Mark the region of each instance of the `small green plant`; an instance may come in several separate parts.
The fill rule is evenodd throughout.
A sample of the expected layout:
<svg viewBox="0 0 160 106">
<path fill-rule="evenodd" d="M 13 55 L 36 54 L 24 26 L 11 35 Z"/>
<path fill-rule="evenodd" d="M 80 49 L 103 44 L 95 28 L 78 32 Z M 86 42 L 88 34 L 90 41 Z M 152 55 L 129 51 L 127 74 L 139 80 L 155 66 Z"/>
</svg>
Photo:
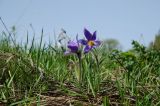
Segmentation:
<svg viewBox="0 0 160 106">
<path fill-rule="evenodd" d="M 87 92 L 89 93 L 91 89 L 91 91 L 94 97 L 95 97 L 96 94 L 95 94 L 98 90 L 100 88 L 96 88 L 100 85 L 99 78 L 97 77 L 100 77 L 98 73 L 99 73 L 98 59 L 96 54 L 91 50 L 100 45 L 100 41 L 97 41 L 96 38 L 96 31 L 92 34 L 86 29 L 84 29 L 84 34 L 87 40 L 81 39 L 79 40 L 77 35 L 76 39 L 77 37 L 76 42 L 70 41 L 69 40 L 68 45 L 69 51 L 66 51 L 65 54 L 66 55 L 74 53 L 78 58 L 78 67 L 76 67 L 75 74 L 81 88 L 82 87 L 89 87 L 86 89 L 90 90 Z M 90 51 L 92 52 L 92 56 L 96 57 L 94 58 L 93 58 L 89 56 L 85 56 L 86 54 L 90 52 Z M 93 66 L 94 62 L 94 60 L 98 63 L 94 65 L 96 66 L 95 67 Z M 85 46 L 83 50 L 83 45 Z M 90 67 L 87 66 L 89 65 Z M 84 53 L 84 57 L 83 55 Z M 83 60 L 82 58 L 83 56 Z M 92 68 L 94 67 L 94 69 Z"/>
<path fill-rule="evenodd" d="M 158 91 L 159 87 L 154 85 L 157 84 L 159 85 L 159 80 L 154 78 L 159 78 L 160 67 L 159 63 L 160 65 L 159 59 L 160 61 L 160 55 L 157 55 L 160 53 L 158 50 L 152 49 L 152 50 L 147 48 L 142 45 L 141 45 L 136 41 L 132 41 L 133 49 L 129 51 L 125 52 L 117 51 L 119 50 L 114 50 L 110 56 L 113 61 L 117 63 L 123 68 L 124 72 L 123 76 L 124 82 L 124 83 L 119 85 L 118 88 L 121 88 L 120 85 L 129 92 L 130 92 L 132 96 L 138 96 L 137 93 L 142 92 L 147 96 L 149 94 L 151 98 L 150 99 L 147 99 L 148 97 L 143 101 L 139 100 L 140 99 L 144 97 L 137 98 L 137 101 L 140 102 L 144 103 L 145 100 L 147 104 L 145 105 L 151 105 L 151 100 L 150 100 L 152 97 L 153 100 L 153 95 L 156 96 L 155 94 L 151 95 L 150 94 L 150 92 L 157 92 L 159 95 Z M 151 87 L 151 91 L 147 87 Z M 154 87 L 153 88 L 151 86 L 156 86 Z M 157 98 L 159 98 L 158 95 Z M 138 105 L 140 105 L 139 103 Z"/>
</svg>

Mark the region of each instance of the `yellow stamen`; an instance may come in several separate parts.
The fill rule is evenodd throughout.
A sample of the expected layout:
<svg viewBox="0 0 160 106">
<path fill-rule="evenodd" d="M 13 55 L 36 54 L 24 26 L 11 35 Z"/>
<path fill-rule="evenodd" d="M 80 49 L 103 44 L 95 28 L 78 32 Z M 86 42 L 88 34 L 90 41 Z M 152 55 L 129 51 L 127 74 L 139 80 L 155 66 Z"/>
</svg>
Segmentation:
<svg viewBox="0 0 160 106">
<path fill-rule="evenodd" d="M 90 42 L 89 40 L 87 44 L 90 46 L 94 46 L 95 45 L 94 41 L 91 40 Z"/>
</svg>

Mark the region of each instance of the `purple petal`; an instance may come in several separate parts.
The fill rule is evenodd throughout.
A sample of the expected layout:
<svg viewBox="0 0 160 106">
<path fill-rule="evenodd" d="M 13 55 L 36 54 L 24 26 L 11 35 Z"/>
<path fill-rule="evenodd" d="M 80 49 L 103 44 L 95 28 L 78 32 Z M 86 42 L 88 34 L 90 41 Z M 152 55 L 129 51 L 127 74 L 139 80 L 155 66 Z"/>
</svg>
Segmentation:
<svg viewBox="0 0 160 106">
<path fill-rule="evenodd" d="M 71 51 L 72 52 L 77 52 L 78 50 L 78 46 L 68 46 L 68 47 Z"/>
<path fill-rule="evenodd" d="M 77 41 L 83 45 L 87 45 L 87 41 L 83 39 L 81 39 Z"/>
<path fill-rule="evenodd" d="M 72 53 L 70 51 L 66 51 L 65 50 L 64 55 L 70 55 Z"/>
<path fill-rule="evenodd" d="M 93 33 L 92 40 L 96 40 L 96 31 Z"/>
<path fill-rule="evenodd" d="M 78 44 L 72 41 L 69 41 L 68 46 L 68 47 L 71 51 L 72 52 L 77 52 L 78 50 Z"/>
<path fill-rule="evenodd" d="M 78 46 L 78 43 L 77 42 L 69 41 L 68 44 L 68 46 Z"/>
<path fill-rule="evenodd" d="M 99 41 L 94 41 L 95 45 L 93 46 L 97 46 L 96 47 L 100 45 L 102 43 Z"/>
<path fill-rule="evenodd" d="M 92 38 L 92 34 L 86 29 L 84 29 L 84 34 L 87 40 L 91 40 Z"/>
<path fill-rule="evenodd" d="M 84 49 L 84 53 L 88 53 L 92 48 L 92 47 L 87 45 Z"/>
</svg>

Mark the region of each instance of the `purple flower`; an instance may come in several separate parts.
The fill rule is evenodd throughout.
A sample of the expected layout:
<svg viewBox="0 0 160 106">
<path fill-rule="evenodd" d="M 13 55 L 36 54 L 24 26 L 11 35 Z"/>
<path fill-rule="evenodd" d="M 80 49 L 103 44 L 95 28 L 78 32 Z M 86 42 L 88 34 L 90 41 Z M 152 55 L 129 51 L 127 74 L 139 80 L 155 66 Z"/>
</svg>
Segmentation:
<svg viewBox="0 0 160 106">
<path fill-rule="evenodd" d="M 91 48 L 94 48 L 100 45 L 102 43 L 100 41 L 96 40 L 96 31 L 92 34 L 86 29 L 84 29 L 84 34 L 87 40 L 81 39 L 78 41 L 83 45 L 85 45 L 84 52 L 85 53 L 87 53 L 93 49 Z"/>
<path fill-rule="evenodd" d="M 73 41 L 69 41 L 67 47 L 70 49 L 63 54 L 67 55 L 69 54 L 76 53 L 77 54 L 79 50 L 79 44 L 78 43 Z"/>
</svg>

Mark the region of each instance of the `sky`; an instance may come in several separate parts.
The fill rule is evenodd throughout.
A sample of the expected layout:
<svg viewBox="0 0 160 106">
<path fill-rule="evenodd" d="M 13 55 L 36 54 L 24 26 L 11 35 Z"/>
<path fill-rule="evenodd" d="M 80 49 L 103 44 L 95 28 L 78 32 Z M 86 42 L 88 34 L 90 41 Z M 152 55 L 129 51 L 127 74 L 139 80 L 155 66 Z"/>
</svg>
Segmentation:
<svg viewBox="0 0 160 106">
<path fill-rule="evenodd" d="M 44 37 L 45 43 L 52 39 L 54 42 L 54 31 L 58 35 L 60 32 L 61 28 L 65 29 L 67 33 L 71 38 L 75 38 L 77 34 L 81 37 L 83 37 L 83 31 L 85 27 L 92 32 L 97 31 L 97 37 L 101 40 L 113 38 L 119 40 L 124 50 L 131 48 L 131 44 L 132 40 L 136 40 L 145 45 L 146 46 L 152 41 L 153 41 L 155 36 L 160 29 L 160 0 L 0 0 L 0 16 L 3 20 L 8 28 L 10 30 L 12 26 L 16 26 L 17 35 L 17 39 L 22 40 L 22 41 L 26 39 L 27 31 L 29 32 L 29 36 L 33 38 L 33 31 L 30 25 L 32 25 L 36 34 L 36 38 L 39 39 L 42 28 L 44 29 Z M 0 31 L 5 30 L 1 22 L 0 23 Z"/>
</svg>

